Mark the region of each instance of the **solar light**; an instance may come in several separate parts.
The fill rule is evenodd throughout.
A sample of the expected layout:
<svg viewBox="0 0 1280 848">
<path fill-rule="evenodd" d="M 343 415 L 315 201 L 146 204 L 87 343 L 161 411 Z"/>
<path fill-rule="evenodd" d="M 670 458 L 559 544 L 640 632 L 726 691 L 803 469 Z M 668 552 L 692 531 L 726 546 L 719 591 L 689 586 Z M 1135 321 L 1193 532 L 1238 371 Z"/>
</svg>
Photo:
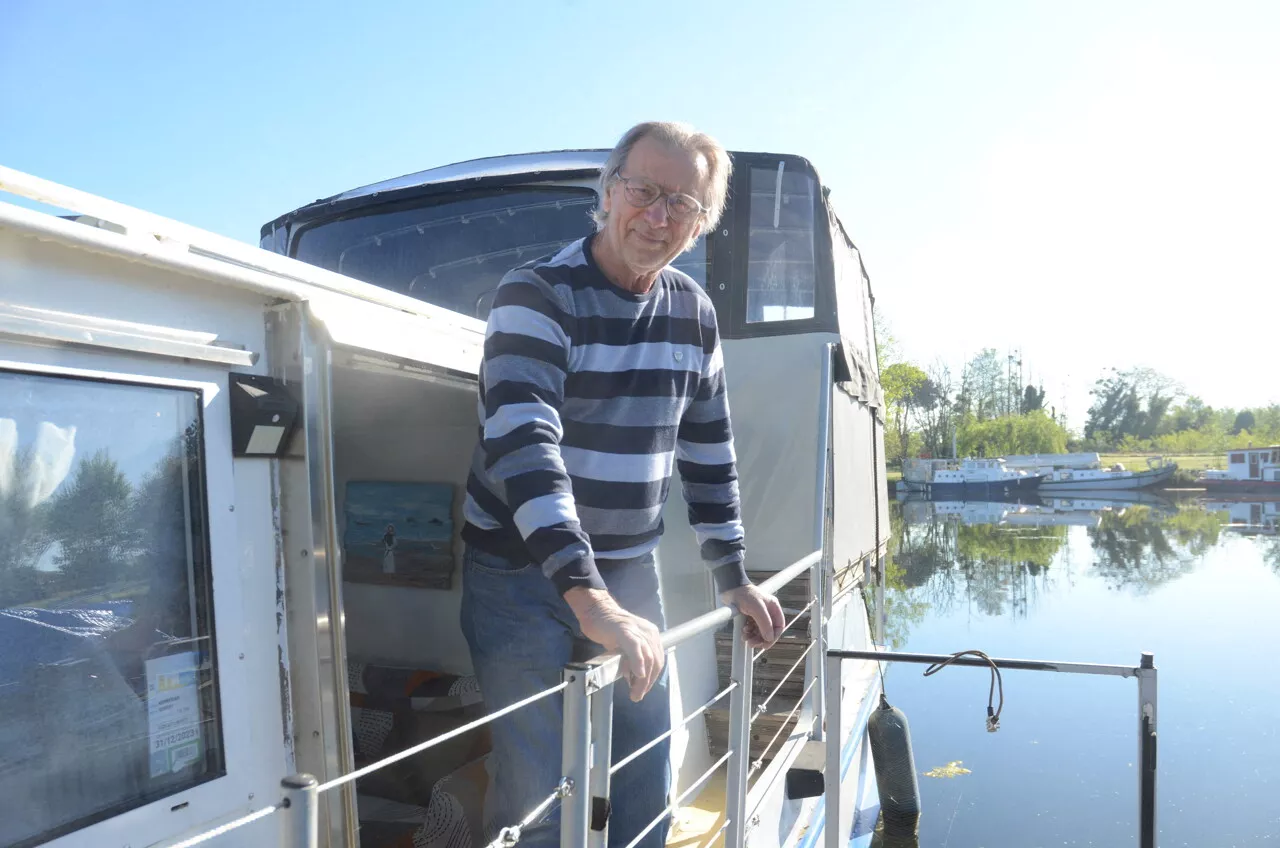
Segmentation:
<svg viewBox="0 0 1280 848">
<path fill-rule="evenodd" d="M 243 373 L 230 373 L 230 404 L 232 448 L 235 457 L 279 457 L 285 454 L 298 422 L 300 404 L 282 381 L 266 376 Z"/>
</svg>

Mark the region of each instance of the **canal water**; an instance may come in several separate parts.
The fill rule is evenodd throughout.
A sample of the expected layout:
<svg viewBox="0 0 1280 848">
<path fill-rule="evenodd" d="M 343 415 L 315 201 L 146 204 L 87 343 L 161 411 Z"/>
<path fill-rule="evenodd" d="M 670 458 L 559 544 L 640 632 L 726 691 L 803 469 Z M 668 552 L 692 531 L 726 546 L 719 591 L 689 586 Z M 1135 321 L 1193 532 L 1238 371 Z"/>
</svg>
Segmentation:
<svg viewBox="0 0 1280 848">
<path fill-rule="evenodd" d="M 1142 651 L 1153 651 L 1159 672 L 1158 846 L 1280 846 L 1280 507 L 1280 503 L 1225 502 L 1132 495 L 1130 501 L 1065 497 L 1024 504 L 900 499 L 892 504 L 893 548 L 887 575 L 885 640 L 892 649 L 934 654 L 978 648 L 991 656 L 1137 665 Z M 997 733 L 986 730 L 990 671 L 951 666 L 926 679 L 923 666 L 897 665 L 886 669 L 886 692 L 910 722 L 923 806 L 918 845 L 950 848 L 1136 845 L 1138 800 L 1137 681 L 1128 678 L 1004 671 L 1004 708 Z"/>
</svg>

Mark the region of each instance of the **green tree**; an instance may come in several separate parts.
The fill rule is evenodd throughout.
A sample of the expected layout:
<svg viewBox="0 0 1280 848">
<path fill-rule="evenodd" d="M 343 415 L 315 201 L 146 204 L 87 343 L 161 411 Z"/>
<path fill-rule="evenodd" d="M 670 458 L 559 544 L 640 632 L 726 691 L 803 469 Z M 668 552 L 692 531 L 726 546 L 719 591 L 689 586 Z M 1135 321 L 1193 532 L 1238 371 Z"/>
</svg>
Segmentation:
<svg viewBox="0 0 1280 848">
<path fill-rule="evenodd" d="M 1024 414 L 1043 410 L 1046 393 L 1044 389 L 1026 385 L 1021 403 L 1020 413 Z"/>
<path fill-rule="evenodd" d="M 30 603 L 39 597 L 40 593 L 37 564 L 47 545 L 44 532 L 45 512 L 40 506 L 33 503 L 32 493 L 35 488 L 35 475 L 34 452 L 28 448 L 16 452 L 9 467 L 5 470 L 7 479 L 0 479 L 0 608 Z"/>
<path fill-rule="evenodd" d="M 73 476 L 49 503 L 48 534 L 60 543 L 60 550 L 55 559 L 66 588 L 76 590 L 100 588 L 116 580 L 138 554 L 139 546 L 137 526 L 132 514 L 133 488 L 115 462 L 104 450 L 81 461 Z"/>
<path fill-rule="evenodd" d="M 929 392 L 927 375 L 918 367 L 909 363 L 895 363 L 888 366 L 881 374 L 881 382 L 887 410 L 887 426 L 897 443 L 892 451 L 887 445 L 886 450 L 890 457 L 900 460 L 909 454 L 909 442 L 912 418 L 925 403 Z"/>
<path fill-rule="evenodd" d="M 1008 416 L 987 421 L 968 420 L 960 425 L 957 439 L 960 455 L 994 457 L 1003 455 L 1041 453 L 1061 453 L 1066 451 L 1068 432 L 1060 424 L 1041 410 L 1018 416 Z"/>
<path fill-rule="evenodd" d="M 1251 410 L 1245 409 L 1238 413 L 1233 423 L 1231 431 L 1231 435 L 1238 435 L 1244 431 L 1252 432 L 1256 427 L 1257 421 L 1255 415 Z"/>
</svg>

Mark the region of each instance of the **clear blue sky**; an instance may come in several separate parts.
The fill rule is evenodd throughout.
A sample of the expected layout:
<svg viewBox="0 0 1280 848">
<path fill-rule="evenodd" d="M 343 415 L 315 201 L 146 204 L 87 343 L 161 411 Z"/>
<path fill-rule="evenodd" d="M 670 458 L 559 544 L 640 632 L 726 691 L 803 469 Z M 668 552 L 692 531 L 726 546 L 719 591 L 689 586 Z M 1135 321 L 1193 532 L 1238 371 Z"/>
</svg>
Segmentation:
<svg viewBox="0 0 1280 848">
<path fill-rule="evenodd" d="M 939 356 L 957 366 L 980 347 L 1021 348 L 1031 372 L 1080 424 L 1089 386 L 1104 366 L 1147 365 L 1166 372 L 1215 405 L 1248 405 L 1280 400 L 1273 344 L 1280 291 L 1272 248 L 1280 222 L 1280 57 L 1280 3 L 1044 2 L 548 2 L 191 3 L 5 1 L 0 6 L 0 163 L 244 240 L 255 241 L 260 224 L 312 199 L 372 181 L 478 155 L 611 144 L 630 123 L 652 117 L 690 121 L 734 148 L 797 152 L 814 160 L 865 255 L 879 302 L 908 354 L 924 365 Z"/>
</svg>

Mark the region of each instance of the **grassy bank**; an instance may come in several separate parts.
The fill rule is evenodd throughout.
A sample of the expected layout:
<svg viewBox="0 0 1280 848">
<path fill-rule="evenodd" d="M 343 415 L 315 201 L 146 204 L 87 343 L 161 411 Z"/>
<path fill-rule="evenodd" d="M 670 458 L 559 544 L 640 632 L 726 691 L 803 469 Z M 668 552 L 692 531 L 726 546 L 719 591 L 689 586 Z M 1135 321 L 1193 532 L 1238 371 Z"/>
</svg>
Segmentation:
<svg viewBox="0 0 1280 848">
<path fill-rule="evenodd" d="M 1226 459 L 1225 454 L 1194 454 L 1190 455 L 1166 455 L 1165 458 L 1176 463 L 1180 469 L 1192 471 L 1215 468 L 1225 468 Z M 1129 470 L 1141 470 L 1147 468 L 1147 457 L 1160 454 L 1100 454 L 1103 467 L 1109 467 L 1116 463 L 1121 463 Z"/>
</svg>

